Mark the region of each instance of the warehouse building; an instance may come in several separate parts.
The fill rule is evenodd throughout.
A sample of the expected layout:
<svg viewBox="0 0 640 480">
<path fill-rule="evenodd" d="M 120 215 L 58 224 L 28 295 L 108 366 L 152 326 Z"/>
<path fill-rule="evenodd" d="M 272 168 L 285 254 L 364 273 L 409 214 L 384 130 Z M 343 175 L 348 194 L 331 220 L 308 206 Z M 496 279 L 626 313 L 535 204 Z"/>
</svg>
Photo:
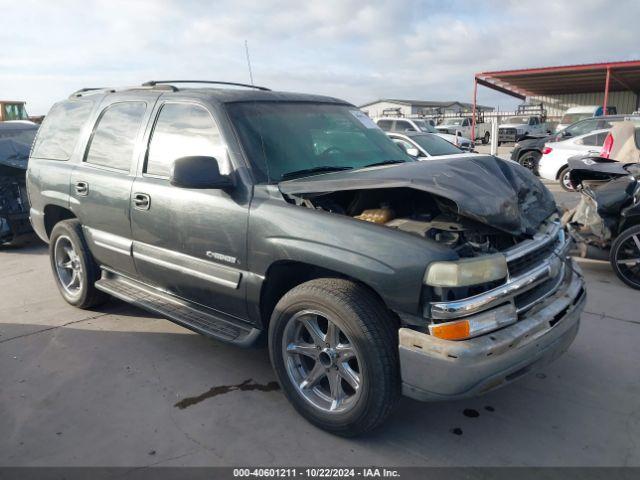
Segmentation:
<svg viewBox="0 0 640 480">
<path fill-rule="evenodd" d="M 360 106 L 359 108 L 373 118 L 385 116 L 428 116 L 426 117 L 456 114 L 463 112 L 469 112 L 474 108 L 472 104 L 463 102 L 453 101 L 429 101 L 417 100 L 395 99 L 380 99 Z M 477 105 L 476 108 L 480 111 L 493 111 L 492 107 Z"/>
</svg>

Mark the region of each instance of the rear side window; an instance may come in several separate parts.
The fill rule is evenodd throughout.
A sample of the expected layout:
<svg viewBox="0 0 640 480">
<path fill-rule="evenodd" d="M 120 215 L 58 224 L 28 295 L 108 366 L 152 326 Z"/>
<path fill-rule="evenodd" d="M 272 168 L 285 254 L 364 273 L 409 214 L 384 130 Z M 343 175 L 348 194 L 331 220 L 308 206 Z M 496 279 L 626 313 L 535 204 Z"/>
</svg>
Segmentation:
<svg viewBox="0 0 640 480">
<path fill-rule="evenodd" d="M 45 118 L 39 130 L 32 152 L 32 157 L 60 160 L 68 160 L 75 149 L 81 130 L 88 118 L 93 108 L 93 102 L 84 100 L 78 101 L 66 101 L 55 104 Z"/>
<path fill-rule="evenodd" d="M 398 131 L 416 131 L 416 130 L 409 122 L 403 121 L 396 121 L 395 126 L 395 130 Z"/>
<path fill-rule="evenodd" d="M 601 133 L 589 135 L 585 136 L 579 143 L 586 146 L 603 146 L 607 133 Z"/>
<path fill-rule="evenodd" d="M 168 103 L 162 107 L 152 134 L 145 173 L 165 177 L 169 176 L 172 164 L 176 159 L 187 156 L 208 156 L 217 158 L 221 174 L 228 174 L 231 170 L 220 133 L 209 112 L 201 106 L 190 104 Z"/>
<path fill-rule="evenodd" d="M 377 123 L 378 127 L 385 131 L 390 131 L 392 127 L 392 121 L 390 120 L 379 120 Z"/>
<path fill-rule="evenodd" d="M 125 171 L 129 171 L 131 164 L 136 140 L 146 108 L 146 102 L 123 102 L 113 104 L 106 108 L 102 113 L 94 130 L 85 161 L 91 164 L 112 168 Z"/>
</svg>

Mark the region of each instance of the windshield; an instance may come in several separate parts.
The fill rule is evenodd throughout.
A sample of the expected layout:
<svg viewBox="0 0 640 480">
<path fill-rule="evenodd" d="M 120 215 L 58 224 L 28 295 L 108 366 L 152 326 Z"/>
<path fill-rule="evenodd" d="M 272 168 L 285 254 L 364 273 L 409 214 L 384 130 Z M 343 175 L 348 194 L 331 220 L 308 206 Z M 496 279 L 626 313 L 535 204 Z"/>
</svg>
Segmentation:
<svg viewBox="0 0 640 480">
<path fill-rule="evenodd" d="M 459 118 L 455 119 L 446 119 L 443 121 L 443 125 L 454 125 L 461 126 L 464 120 L 465 119 Z"/>
<path fill-rule="evenodd" d="M 28 116 L 24 104 L 20 103 L 8 103 L 4 105 L 4 120 L 10 121 L 13 120 L 28 120 Z"/>
<path fill-rule="evenodd" d="M 561 118 L 560 124 L 571 124 L 581 120 L 593 117 L 593 113 L 574 113 L 570 114 L 567 114 L 563 115 L 562 120 Z"/>
<path fill-rule="evenodd" d="M 253 167 L 258 181 L 272 183 L 294 177 L 297 171 L 305 175 L 343 169 L 360 168 L 374 164 L 392 161 L 402 162 L 413 161 L 363 112 L 354 107 L 345 105 L 299 102 L 242 102 L 227 104 L 228 112 Z"/>
<path fill-rule="evenodd" d="M 506 119 L 505 123 L 508 124 L 528 124 L 529 118 L 527 117 L 510 117 Z"/>
<path fill-rule="evenodd" d="M 423 120 L 414 120 L 414 122 L 419 129 L 424 132 L 432 133 L 436 133 L 437 131 L 431 124 Z"/>
<path fill-rule="evenodd" d="M 444 139 L 436 135 L 426 134 L 421 135 L 412 135 L 410 138 L 417 143 L 428 153 L 433 156 L 464 153 L 463 151 Z"/>
</svg>

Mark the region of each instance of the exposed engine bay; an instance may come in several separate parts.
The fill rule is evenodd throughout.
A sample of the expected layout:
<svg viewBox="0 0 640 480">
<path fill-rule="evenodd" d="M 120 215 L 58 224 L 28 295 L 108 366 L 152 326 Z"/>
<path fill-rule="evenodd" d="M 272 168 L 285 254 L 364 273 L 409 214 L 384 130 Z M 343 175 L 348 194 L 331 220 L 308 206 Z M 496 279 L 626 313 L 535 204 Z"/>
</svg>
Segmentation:
<svg viewBox="0 0 640 480">
<path fill-rule="evenodd" d="M 348 190 L 303 197 L 292 196 L 293 200 L 299 205 L 332 213 L 349 216 L 355 219 L 381 225 L 440 243 L 452 248 L 460 257 L 470 257 L 499 252 L 516 244 L 520 239 L 492 227 L 457 215 L 455 203 L 420 191 L 408 188 L 385 188 L 366 190 Z"/>
</svg>

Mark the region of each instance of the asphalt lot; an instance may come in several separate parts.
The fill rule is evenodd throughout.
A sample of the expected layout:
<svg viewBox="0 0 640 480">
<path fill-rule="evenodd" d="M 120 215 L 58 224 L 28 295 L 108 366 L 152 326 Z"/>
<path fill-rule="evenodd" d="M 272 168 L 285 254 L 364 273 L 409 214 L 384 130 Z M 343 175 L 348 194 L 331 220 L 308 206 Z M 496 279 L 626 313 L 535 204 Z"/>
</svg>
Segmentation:
<svg viewBox="0 0 640 480">
<path fill-rule="evenodd" d="M 26 248 L 0 251 L 0 465 L 65 466 L 232 465 L 404 465 L 605 466 L 640 465 L 640 328 L 640 294 L 619 283 L 605 262 L 580 261 L 588 284 L 589 299 L 577 339 L 566 354 L 544 370 L 480 398 L 456 402 L 423 404 L 405 398 L 384 427 L 365 438 L 347 440 L 317 430 L 296 414 L 280 391 L 261 387 L 274 380 L 265 349 L 243 350 L 205 338 L 164 320 L 115 300 L 98 310 L 84 311 L 68 306 L 58 294 L 51 275 L 45 246 L 36 242 Z M 551 186 L 561 203 L 571 203 L 575 197 Z M 250 380 L 241 390 L 234 387 Z"/>
</svg>

